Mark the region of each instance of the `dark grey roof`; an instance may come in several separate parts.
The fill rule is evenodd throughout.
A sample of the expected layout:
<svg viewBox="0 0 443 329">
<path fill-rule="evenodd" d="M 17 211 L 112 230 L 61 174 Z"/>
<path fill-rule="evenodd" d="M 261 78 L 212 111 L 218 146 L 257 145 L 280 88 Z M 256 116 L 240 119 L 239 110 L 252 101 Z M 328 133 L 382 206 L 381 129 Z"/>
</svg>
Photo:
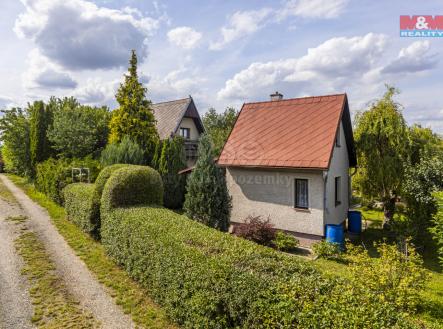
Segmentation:
<svg viewBox="0 0 443 329">
<path fill-rule="evenodd" d="M 204 128 L 201 119 L 193 101 L 192 97 L 188 97 L 188 98 L 154 104 L 152 106 L 157 124 L 157 129 L 161 140 L 169 138 L 171 134 L 175 134 L 183 117 L 188 117 L 193 118 L 200 133 L 204 132 Z"/>
<path fill-rule="evenodd" d="M 159 135 L 160 139 L 166 139 L 170 137 L 172 133 L 175 133 L 192 99 L 193 98 L 188 98 L 171 101 L 154 104 L 152 106 L 157 123 L 157 128 Z"/>
</svg>

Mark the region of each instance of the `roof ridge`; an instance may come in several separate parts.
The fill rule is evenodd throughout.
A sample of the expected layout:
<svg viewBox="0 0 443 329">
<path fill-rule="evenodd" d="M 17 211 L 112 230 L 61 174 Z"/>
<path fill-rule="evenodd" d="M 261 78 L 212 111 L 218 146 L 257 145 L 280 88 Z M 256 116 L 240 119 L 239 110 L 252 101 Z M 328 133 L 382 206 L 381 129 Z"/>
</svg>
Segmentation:
<svg viewBox="0 0 443 329">
<path fill-rule="evenodd" d="M 301 99 L 316 98 L 326 97 L 339 96 L 344 96 L 347 94 L 345 93 L 339 93 L 337 94 L 330 94 L 326 95 L 310 96 L 298 97 L 286 99 L 276 100 L 261 101 L 255 102 L 249 102 L 243 104 L 245 105 L 250 104 L 254 104 L 273 103 L 277 103 L 281 102 L 290 101 Z"/>
<path fill-rule="evenodd" d="M 182 98 L 174 100 L 160 102 L 154 103 L 151 104 L 156 105 L 161 104 L 174 102 L 181 101 L 189 100 L 192 97 L 185 97 L 187 98 Z"/>
</svg>

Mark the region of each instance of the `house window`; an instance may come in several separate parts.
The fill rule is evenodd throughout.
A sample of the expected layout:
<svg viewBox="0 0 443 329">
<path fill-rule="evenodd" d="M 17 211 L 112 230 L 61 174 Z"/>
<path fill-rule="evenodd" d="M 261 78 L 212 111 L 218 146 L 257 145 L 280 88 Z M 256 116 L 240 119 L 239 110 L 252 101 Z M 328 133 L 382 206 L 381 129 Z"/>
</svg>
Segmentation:
<svg viewBox="0 0 443 329">
<path fill-rule="evenodd" d="M 341 177 L 335 177 L 335 205 L 337 206 L 341 204 Z"/>
<path fill-rule="evenodd" d="M 190 128 L 180 128 L 180 136 L 184 138 L 185 139 L 190 139 Z"/>
<path fill-rule="evenodd" d="M 340 130 L 339 130 L 336 136 L 335 143 L 336 146 L 339 147 L 341 146 L 340 134 Z"/>
<path fill-rule="evenodd" d="M 306 179 L 296 179 L 295 182 L 295 207 L 298 208 L 302 208 L 306 209 L 309 207 L 308 198 L 308 180 Z"/>
</svg>

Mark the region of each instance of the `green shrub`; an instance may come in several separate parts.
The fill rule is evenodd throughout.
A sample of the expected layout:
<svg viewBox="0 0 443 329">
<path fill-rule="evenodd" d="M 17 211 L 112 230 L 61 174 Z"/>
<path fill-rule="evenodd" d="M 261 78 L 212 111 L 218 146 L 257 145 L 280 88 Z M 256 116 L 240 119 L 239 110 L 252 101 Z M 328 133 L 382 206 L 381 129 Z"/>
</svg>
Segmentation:
<svg viewBox="0 0 443 329">
<path fill-rule="evenodd" d="M 315 255 L 321 258 L 331 258 L 339 256 L 341 252 L 341 248 L 339 244 L 335 243 L 331 243 L 324 240 L 321 241 L 317 243 L 315 243 L 312 247 L 312 249 Z"/>
<path fill-rule="evenodd" d="M 229 227 L 230 212 L 232 206 L 231 199 L 228 192 L 224 172 L 216 164 L 214 160 L 214 154 L 209 136 L 205 134 L 200 139 L 198 150 L 198 159 L 194 169 L 187 180 L 186 192 L 184 207 L 187 216 L 195 220 L 222 231 L 227 231 Z"/>
<path fill-rule="evenodd" d="M 277 249 L 281 251 L 291 251 L 295 249 L 299 244 L 299 241 L 293 236 L 282 231 L 278 231 L 275 236 L 274 241 L 273 239 L 273 244 L 276 248 Z"/>
<path fill-rule="evenodd" d="M 109 166 L 115 164 L 130 164 L 141 165 L 145 163 L 144 154 L 143 150 L 138 144 L 133 141 L 127 136 L 125 136 L 120 143 L 108 144 L 101 154 L 101 163 L 105 166 Z"/>
<path fill-rule="evenodd" d="M 144 286 L 156 302 L 163 306 L 170 318 L 184 328 L 378 328 L 414 328 L 407 320 L 404 312 L 394 303 L 373 298 L 368 301 L 364 287 L 357 291 L 345 280 L 324 276 L 306 262 L 296 258 L 219 231 L 163 208 L 143 205 L 161 202 L 161 181 L 151 168 L 121 168 L 113 173 L 106 184 L 103 192 L 101 209 L 102 217 L 102 242 L 107 252 L 137 280 Z M 133 189 L 144 196 L 126 195 Z M 138 185 L 150 185 L 143 189 Z"/>
<path fill-rule="evenodd" d="M 84 231 L 89 234 L 96 235 L 99 222 L 98 223 L 99 214 L 97 213 L 99 209 L 97 205 L 93 203 L 93 198 L 95 190 L 95 184 L 79 183 L 75 183 L 67 186 L 63 189 L 64 205 L 68 219 L 72 221 Z"/>
<path fill-rule="evenodd" d="M 173 138 L 164 140 L 162 144 L 162 150 L 160 158 L 158 162 L 158 171 L 162 178 L 164 189 L 164 206 L 171 209 L 177 209 L 182 208 L 184 200 L 186 180 L 185 175 L 179 175 L 178 172 L 186 167 L 186 159 L 184 147 L 184 139 L 178 135 Z M 153 163 L 157 162 L 154 155 Z"/>
<path fill-rule="evenodd" d="M 163 205 L 163 185 L 160 174 L 152 168 L 147 166 L 137 166 L 133 165 L 124 167 L 114 171 L 107 181 L 103 190 L 101 201 L 101 209 L 111 209 L 116 207 L 120 207 L 140 205 Z"/>
<path fill-rule="evenodd" d="M 94 182 L 100 169 L 100 165 L 99 162 L 91 158 L 79 159 L 60 159 L 56 160 L 51 158 L 37 165 L 37 170 L 35 185 L 38 190 L 51 198 L 51 199 L 59 204 L 63 204 L 63 198 L 62 191 L 64 187 L 73 182 L 72 177 L 72 168 L 77 167 L 90 168 L 90 182 Z"/>
</svg>

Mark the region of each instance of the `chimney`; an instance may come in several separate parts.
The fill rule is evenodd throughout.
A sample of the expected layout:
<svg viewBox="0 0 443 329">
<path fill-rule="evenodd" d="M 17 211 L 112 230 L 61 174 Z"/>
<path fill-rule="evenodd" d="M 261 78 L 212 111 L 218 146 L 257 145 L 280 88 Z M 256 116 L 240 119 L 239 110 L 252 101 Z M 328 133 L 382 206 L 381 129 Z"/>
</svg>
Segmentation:
<svg viewBox="0 0 443 329">
<path fill-rule="evenodd" d="M 271 102 L 272 101 L 278 101 L 283 99 L 283 95 L 281 94 L 277 91 L 276 92 L 270 95 Z"/>
</svg>

